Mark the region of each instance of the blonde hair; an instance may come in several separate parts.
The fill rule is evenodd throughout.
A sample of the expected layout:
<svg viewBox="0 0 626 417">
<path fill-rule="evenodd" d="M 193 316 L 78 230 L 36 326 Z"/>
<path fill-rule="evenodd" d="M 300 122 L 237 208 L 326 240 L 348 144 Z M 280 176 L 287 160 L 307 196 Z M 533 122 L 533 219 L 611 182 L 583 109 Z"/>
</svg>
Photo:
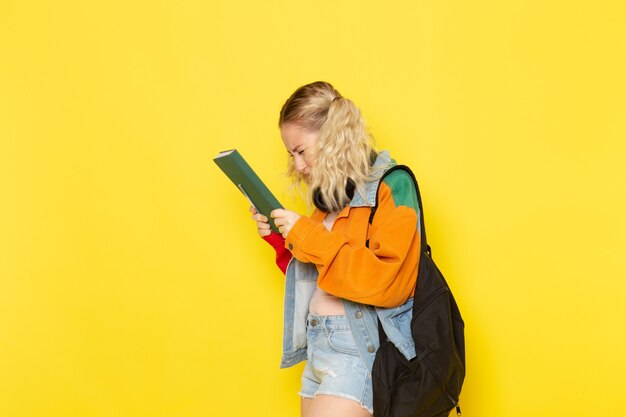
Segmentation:
<svg viewBox="0 0 626 417">
<path fill-rule="evenodd" d="M 280 112 L 279 127 L 289 123 L 293 123 L 311 132 L 318 132 L 319 136 L 314 149 L 314 165 L 311 169 L 307 192 L 307 201 L 312 202 L 314 193 L 318 193 L 328 211 L 338 211 L 348 204 L 352 196 L 345 190 L 350 179 L 358 192 L 363 194 L 363 186 L 370 178 L 371 160 L 374 150 L 373 141 L 366 129 L 365 122 L 357 106 L 350 100 L 344 97 L 329 83 L 320 81 L 305 85 L 297 89 L 284 104 Z M 307 182 L 301 173 L 296 171 L 292 157 L 288 164 L 288 172 L 296 187 Z"/>
</svg>

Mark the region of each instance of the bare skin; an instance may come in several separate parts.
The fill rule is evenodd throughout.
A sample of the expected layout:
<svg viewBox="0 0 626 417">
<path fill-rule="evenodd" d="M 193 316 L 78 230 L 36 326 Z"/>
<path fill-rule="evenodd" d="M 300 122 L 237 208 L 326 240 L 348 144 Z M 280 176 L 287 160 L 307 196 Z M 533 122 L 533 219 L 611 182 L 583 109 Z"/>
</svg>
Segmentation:
<svg viewBox="0 0 626 417">
<path fill-rule="evenodd" d="M 356 401 L 334 396 L 324 395 L 319 395 L 312 399 L 302 398 L 301 403 L 301 417 L 371 417 L 373 416 Z"/>
<path fill-rule="evenodd" d="M 261 214 L 256 210 L 254 206 L 249 206 L 249 210 L 252 214 L 252 219 L 256 222 L 257 228 L 257 232 L 259 236 L 264 237 L 270 235 L 271 233 L 270 225 L 269 225 L 267 217 Z"/>
<path fill-rule="evenodd" d="M 289 232 L 293 226 L 300 217 L 300 215 L 290 210 L 277 209 L 272 211 L 271 215 L 283 237 L 286 238 Z M 268 236 L 271 232 L 267 217 L 257 212 L 257 210 L 251 205 L 248 210 L 252 213 L 252 219 L 257 223 L 257 233 L 262 237 Z"/>
</svg>

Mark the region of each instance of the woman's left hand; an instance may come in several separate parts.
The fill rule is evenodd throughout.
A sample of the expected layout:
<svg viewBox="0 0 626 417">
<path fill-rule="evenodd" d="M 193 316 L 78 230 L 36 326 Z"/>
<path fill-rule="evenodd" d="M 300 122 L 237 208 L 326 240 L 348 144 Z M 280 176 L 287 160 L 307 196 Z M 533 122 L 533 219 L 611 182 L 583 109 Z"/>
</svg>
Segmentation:
<svg viewBox="0 0 626 417">
<path fill-rule="evenodd" d="M 275 223 L 283 237 L 286 239 L 288 234 L 293 226 L 297 221 L 300 217 L 300 215 L 294 212 L 289 210 L 280 209 L 276 209 L 271 212 L 270 216 L 273 218 Z"/>
</svg>

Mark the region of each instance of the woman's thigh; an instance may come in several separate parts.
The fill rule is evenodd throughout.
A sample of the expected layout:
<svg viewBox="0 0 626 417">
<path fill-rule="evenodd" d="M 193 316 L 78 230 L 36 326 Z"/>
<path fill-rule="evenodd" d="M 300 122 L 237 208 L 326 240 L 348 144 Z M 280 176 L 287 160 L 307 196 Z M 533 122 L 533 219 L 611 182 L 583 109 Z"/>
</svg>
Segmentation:
<svg viewBox="0 0 626 417">
<path fill-rule="evenodd" d="M 369 411 L 365 409 L 356 401 L 339 397 L 327 395 L 318 395 L 314 398 L 302 398 L 301 403 L 301 417 L 372 417 Z"/>
</svg>

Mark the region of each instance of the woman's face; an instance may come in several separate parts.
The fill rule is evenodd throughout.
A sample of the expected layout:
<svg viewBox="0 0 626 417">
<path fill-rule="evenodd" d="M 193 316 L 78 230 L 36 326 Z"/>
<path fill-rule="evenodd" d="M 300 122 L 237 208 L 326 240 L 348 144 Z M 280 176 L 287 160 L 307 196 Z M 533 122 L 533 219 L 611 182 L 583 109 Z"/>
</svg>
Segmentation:
<svg viewBox="0 0 626 417">
<path fill-rule="evenodd" d="M 315 145 L 319 136 L 319 132 L 311 132 L 294 123 L 286 123 L 281 126 L 281 136 L 288 153 L 294 160 L 294 166 L 296 170 L 306 177 L 309 177 L 311 168 L 315 165 Z"/>
</svg>

